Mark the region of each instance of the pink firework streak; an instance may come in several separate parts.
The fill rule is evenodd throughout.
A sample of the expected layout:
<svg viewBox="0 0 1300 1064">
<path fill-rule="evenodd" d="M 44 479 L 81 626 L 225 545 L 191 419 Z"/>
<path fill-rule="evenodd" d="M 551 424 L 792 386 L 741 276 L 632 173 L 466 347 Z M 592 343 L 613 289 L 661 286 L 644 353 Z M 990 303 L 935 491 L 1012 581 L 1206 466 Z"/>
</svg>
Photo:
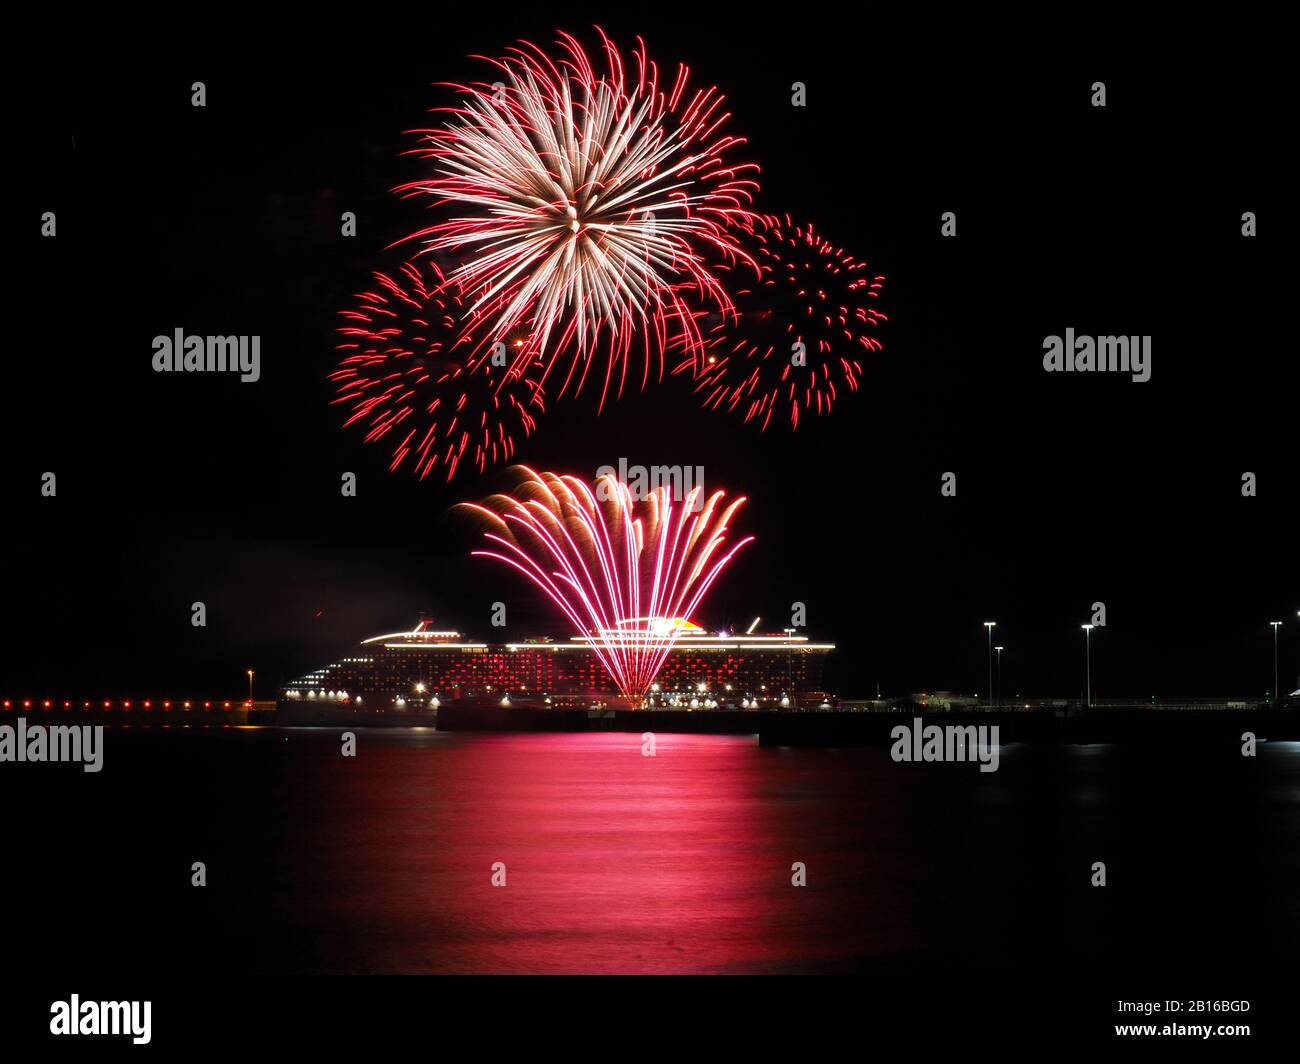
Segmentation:
<svg viewBox="0 0 1300 1064">
<path fill-rule="evenodd" d="M 681 503 L 673 503 L 668 487 L 658 488 L 637 501 L 628 486 L 613 475 L 600 476 L 591 486 L 575 477 L 519 467 L 523 479 L 512 494 L 491 496 L 484 504 L 462 504 L 489 521 L 485 538 L 495 546 L 472 554 L 496 559 L 521 573 L 550 598 L 576 628 L 605 667 L 629 707 L 640 707 L 650 686 L 682 630 L 724 568 L 753 537 L 728 542 L 728 525 L 745 497 L 723 504 L 725 493 L 717 490 L 705 500 L 702 488 L 693 488 Z"/>
<path fill-rule="evenodd" d="M 883 349 L 874 332 L 888 318 L 874 307 L 885 278 L 871 270 L 866 263 L 831 244 L 809 224 L 795 225 L 786 217 L 765 216 L 746 239 L 761 272 L 756 285 L 750 271 L 721 265 L 722 276 L 732 279 L 736 316 L 715 321 L 706 331 L 707 352 L 703 360 L 695 350 L 687 350 L 673 372 L 690 376 L 706 408 L 736 413 L 766 429 L 777 414 L 784 410 L 792 429 L 797 429 L 801 414 L 829 414 L 842 395 L 858 390 L 864 370 L 863 356 Z M 795 365 L 796 344 L 802 344 L 806 365 Z"/>
<path fill-rule="evenodd" d="M 491 351 L 477 350 L 460 329 L 461 304 L 433 262 L 407 263 L 391 274 L 374 273 L 374 289 L 358 294 L 353 308 L 339 312 L 346 323 L 339 328 L 341 363 L 328 378 L 339 386 L 334 402 L 351 409 L 344 426 L 365 425 L 367 442 L 387 444 L 391 449 L 390 472 L 407 465 L 422 480 L 440 467 L 449 482 L 466 459 L 480 471 L 512 458 L 515 434 L 530 435 L 544 407 L 539 365 L 518 363 L 515 374 L 508 374 L 504 357 L 494 367 Z M 521 335 L 502 341 L 522 349 L 526 341 Z"/>
<path fill-rule="evenodd" d="M 663 353 L 671 342 L 681 352 L 701 354 L 703 345 L 686 298 L 729 314 L 731 301 L 708 263 L 744 260 L 734 229 L 748 222 L 758 166 L 728 159 L 745 141 L 723 131 L 730 116 L 716 87 L 690 89 L 685 65 L 664 79 L 639 38 L 630 63 L 601 31 L 604 69 L 599 72 L 576 38 L 560 33 L 556 56 L 526 41 L 494 60 L 495 82 L 455 86 L 466 98 L 459 106 L 437 109 L 448 116 L 440 128 L 417 130 L 425 142 L 412 152 L 434 163 L 433 177 L 398 187 L 403 196 L 433 196 L 435 208 L 455 215 L 406 238 L 426 240 L 428 251 L 452 253 L 461 262 L 451 276 L 467 300 L 466 326 L 483 345 L 523 328 L 530 340 L 510 368 L 518 376 L 532 359 L 542 359 L 545 381 L 557 368 L 564 376 L 556 395 L 581 391 L 598 353 L 604 352 L 601 407 L 612 388 L 621 395 L 638 337 L 644 358 L 640 387 L 647 385 L 654 364 L 663 378 Z"/>
</svg>

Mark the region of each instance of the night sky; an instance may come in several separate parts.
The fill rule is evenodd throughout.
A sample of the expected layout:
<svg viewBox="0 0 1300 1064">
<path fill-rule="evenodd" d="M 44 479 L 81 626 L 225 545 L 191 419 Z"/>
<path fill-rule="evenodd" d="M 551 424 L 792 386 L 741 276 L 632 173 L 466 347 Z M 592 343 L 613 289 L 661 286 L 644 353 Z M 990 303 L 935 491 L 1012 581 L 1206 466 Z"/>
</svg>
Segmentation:
<svg viewBox="0 0 1300 1064">
<path fill-rule="evenodd" d="M 759 539 L 717 586 L 701 621 L 782 628 L 795 601 L 807 603 L 809 635 L 839 643 L 827 684 L 842 696 L 985 687 L 985 620 L 998 620 L 1006 693 L 1078 696 L 1083 688 L 1083 624 L 1094 601 L 1106 602 L 1109 625 L 1093 637 L 1095 697 L 1260 695 L 1272 682 L 1271 620 L 1281 620 L 1281 682 L 1294 689 L 1300 662 L 1294 343 L 1289 337 L 1294 270 L 1283 270 L 1282 68 L 1260 61 L 1227 75 L 1179 34 L 1141 41 L 1079 25 L 1043 48 L 997 22 L 901 27 L 886 21 L 708 16 L 699 6 L 598 16 L 620 43 L 640 32 L 661 64 L 687 61 L 699 82 L 719 84 L 762 172 L 759 208 L 805 219 L 888 277 L 879 307 L 891 317 L 862 389 L 829 417 L 766 432 L 702 409 L 680 380 L 629 393 L 597 418 L 593 396 L 556 402 L 517 457 L 537 467 L 591 475 L 604 463 L 703 465 L 706 483 L 751 497 L 740 525 Z M 8 236 L 16 257 L 4 407 L 4 696 L 239 696 L 247 666 L 258 670 L 259 695 L 370 635 L 411 625 L 426 610 L 442 624 L 491 640 L 490 604 L 508 602 L 511 638 L 564 631 L 529 590 L 467 555 L 474 538 L 446 509 L 503 485 L 501 472 L 421 482 L 399 472 L 330 406 L 336 312 L 397 254 L 386 245 L 429 221 L 423 206 L 388 191 L 421 173 L 409 131 L 450 94 L 432 83 L 482 75 L 470 53 L 495 51 L 520 36 L 548 42 L 558 17 L 548 9 L 522 19 L 485 5 L 479 23 L 387 17 L 381 9 L 316 29 L 214 34 L 167 50 L 31 56 L 9 149 L 23 177 Z M 262 335 L 262 379 L 153 373 L 151 339 L 181 326 L 189 333 Z M 1065 332 L 1152 335 L 1152 380 L 1043 373 L 1043 337 Z M 590 39 L 591 16 L 566 15 L 559 24 Z M 43 210 L 58 212 L 57 238 L 39 236 Z M 342 211 L 357 212 L 359 236 L 339 236 Z M 940 498 L 942 472 L 958 473 L 958 497 Z M 43 471 L 58 473 L 58 498 L 40 497 Z M 957 238 L 940 238 L 940 214 L 957 213 Z M 358 498 L 340 497 L 339 476 L 357 473 Z M 207 83 L 208 107 L 190 107 L 192 81 Z M 1108 107 L 1089 106 L 1094 80 L 1107 82 Z M 208 628 L 190 626 L 194 600 L 208 604 Z M 790 106 L 791 82 L 808 84 L 808 106 Z M 1258 498 L 1240 496 L 1242 472 L 1258 475 Z M 1244 210 L 1258 214 L 1259 236 L 1240 236 Z"/>
</svg>

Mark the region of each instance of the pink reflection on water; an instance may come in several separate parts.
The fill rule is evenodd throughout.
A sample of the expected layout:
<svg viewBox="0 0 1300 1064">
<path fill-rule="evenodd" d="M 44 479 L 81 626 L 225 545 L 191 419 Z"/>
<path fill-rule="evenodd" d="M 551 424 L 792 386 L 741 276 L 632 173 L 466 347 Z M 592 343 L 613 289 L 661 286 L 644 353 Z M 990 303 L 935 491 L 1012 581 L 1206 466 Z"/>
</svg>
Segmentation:
<svg viewBox="0 0 1300 1064">
<path fill-rule="evenodd" d="M 888 856 L 867 867 L 865 825 L 888 824 L 861 760 L 877 752 L 760 750 L 754 737 L 657 735 L 657 757 L 644 757 L 639 733 L 480 736 L 429 735 L 427 743 L 398 742 L 363 732 L 358 757 L 341 769 L 336 750 L 316 752 L 315 771 L 296 773 L 288 824 L 293 836 L 290 897 L 302 899 L 285 913 L 323 970 L 423 972 L 683 972 L 826 970 L 906 948 L 905 920 L 867 918 L 863 898 L 864 876 L 890 870 Z M 809 887 L 791 886 L 791 863 L 808 864 Z M 492 864 L 506 864 L 507 886 L 491 886 Z M 292 963 L 313 967 L 310 955 Z"/>
</svg>

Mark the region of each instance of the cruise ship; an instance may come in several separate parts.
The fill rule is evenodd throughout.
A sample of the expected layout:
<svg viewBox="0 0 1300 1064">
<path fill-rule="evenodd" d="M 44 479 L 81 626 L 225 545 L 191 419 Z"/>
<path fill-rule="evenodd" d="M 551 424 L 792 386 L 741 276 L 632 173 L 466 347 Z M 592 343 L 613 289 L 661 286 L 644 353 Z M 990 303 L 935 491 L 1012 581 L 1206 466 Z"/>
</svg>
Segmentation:
<svg viewBox="0 0 1300 1064">
<path fill-rule="evenodd" d="M 453 702 L 565 708 L 602 708 L 617 703 L 614 684 L 585 637 L 560 640 L 546 638 L 499 644 L 474 641 L 455 631 L 439 629 L 425 618 L 411 630 L 378 635 L 363 640 L 350 654 L 283 687 L 277 706 L 294 717 L 335 716 L 340 710 L 360 714 L 436 714 L 439 706 Z M 778 633 L 755 634 L 757 619 L 747 632 L 707 631 L 688 621 L 673 621 L 681 632 L 646 696 L 645 709 L 717 708 L 766 710 L 801 707 L 826 700 L 822 686 L 825 658 L 835 645 L 813 641 L 791 629 Z"/>
</svg>

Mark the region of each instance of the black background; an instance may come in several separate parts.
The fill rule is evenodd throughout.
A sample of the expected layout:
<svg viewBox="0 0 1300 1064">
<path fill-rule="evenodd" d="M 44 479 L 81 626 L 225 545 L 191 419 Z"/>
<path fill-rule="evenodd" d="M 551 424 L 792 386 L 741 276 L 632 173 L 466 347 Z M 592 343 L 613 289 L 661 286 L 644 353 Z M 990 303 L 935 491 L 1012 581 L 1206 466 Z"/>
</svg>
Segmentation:
<svg viewBox="0 0 1300 1064">
<path fill-rule="evenodd" d="M 490 491 L 501 479 L 463 476 L 449 487 L 386 473 L 386 454 L 341 431 L 328 384 L 336 312 L 425 216 L 387 191 L 419 173 L 403 134 L 445 97 L 432 83 L 475 76 L 468 54 L 599 22 L 623 43 L 641 32 L 654 55 L 721 86 L 763 172 L 761 208 L 806 218 L 886 275 L 884 348 L 863 391 L 830 418 L 764 434 L 700 410 L 686 388 L 667 382 L 595 416 L 590 403 L 556 407 L 518 456 L 536 466 L 591 473 L 603 463 L 704 465 L 707 482 L 750 495 L 745 525 L 759 540 L 718 588 L 704 620 L 782 625 L 794 600 L 808 603 L 810 633 L 842 644 L 829 679 L 843 695 L 984 686 L 985 619 L 998 619 L 1006 691 L 1079 694 L 1083 679 L 1080 625 L 1096 599 L 1107 602 L 1110 625 L 1093 640 L 1095 693 L 1106 696 L 1259 694 L 1272 677 L 1271 620 L 1282 619 L 1282 678 L 1297 675 L 1293 293 L 1286 146 L 1292 119 L 1282 34 L 1244 9 L 1188 5 L 1158 24 L 1089 9 L 1052 15 L 886 15 L 879 9 L 621 6 L 616 9 L 470 7 L 242 15 L 226 7 L 85 21 L 65 14 L 10 41 L 7 154 L 19 192 L 5 218 L 12 269 L 0 432 L 6 549 L 0 692 L 6 697 L 240 697 L 250 665 L 266 698 L 271 682 L 323 664 L 361 637 L 409 624 L 420 609 L 484 638 L 491 601 L 510 602 L 511 636 L 555 630 L 550 614 L 513 584 L 467 557 L 469 534 L 444 518 L 449 504 Z M 154 1001 L 155 1047 L 412 1041 L 436 1052 L 472 1025 L 483 1047 L 687 1045 L 715 1056 L 760 1039 L 764 1046 L 1014 1044 L 1033 1026 L 1041 1045 L 1109 1043 L 1115 998 L 1233 996 L 1255 1001 L 1253 1045 L 1286 1029 L 1288 981 L 1249 960 L 1290 940 L 1229 904 L 1211 923 L 1241 922 L 1240 951 L 1196 958 L 1203 899 L 1255 891 L 1207 853 L 1208 883 L 1170 891 L 1150 872 L 1104 942 L 1126 944 L 1088 970 L 1071 957 L 1050 969 L 1007 958 L 865 977 L 843 994 L 821 982 L 746 982 L 742 1009 L 671 982 L 641 980 L 621 996 L 573 981 L 488 982 L 250 979 L 223 954 L 231 921 L 275 894 L 274 881 L 229 900 L 215 886 L 197 916 L 189 887 L 159 888 L 194 835 L 264 817 L 225 761 L 166 757 L 120 774 L 107 802 L 56 776 L 6 793 L 9 826 L 29 839 L 6 878 L 6 1046 L 25 1035 L 49 1049 L 142 1049 L 45 1036 L 50 1000 L 68 995 Z M 1153 335 L 1151 382 L 1044 375 L 1041 339 L 1071 326 L 1079 332 Z M 176 329 L 263 336 L 261 382 L 151 372 L 151 338 Z M 1214 818 L 1212 793 L 1183 814 L 1170 788 L 1160 821 L 1131 823 L 1124 854 L 1158 865 Z M 1179 951 L 1143 941 L 1143 905 L 1188 928 Z M 1238 845 L 1280 861 L 1285 828 L 1263 817 Z M 1066 905 L 1040 891 L 1024 924 Z M 341 471 L 359 474 L 359 498 L 339 497 Z M 960 236 L 940 239 L 939 215 L 956 210 Z M 58 212 L 58 238 L 38 236 L 43 210 Z M 339 237 L 341 211 L 358 213 L 359 236 Z M 208 603 L 208 628 L 189 626 L 193 600 Z M 38 494 L 43 471 L 58 472 L 58 498 Z M 1089 107 L 1092 81 L 1107 82 L 1108 107 Z M 1240 237 L 1242 211 L 1258 214 L 1260 236 Z M 1244 470 L 1259 475 L 1259 498 L 1240 497 Z M 958 473 L 958 498 L 938 496 L 945 470 Z M 808 107 L 789 106 L 791 82 L 808 84 Z M 189 106 L 192 81 L 207 83 L 208 107 Z M 1284 877 L 1257 884 L 1281 908 Z"/>
<path fill-rule="evenodd" d="M 8 219 L 15 270 L 3 422 L 7 553 L 1 686 L 6 697 L 238 697 L 253 666 L 260 696 L 368 635 L 410 625 L 419 611 L 485 639 L 492 601 L 510 604 L 510 638 L 558 629 L 550 613 L 524 589 L 467 555 L 471 533 L 445 519 L 450 504 L 495 490 L 502 475 L 461 475 L 451 486 L 386 472 L 386 452 L 364 444 L 329 403 L 336 311 L 395 255 L 384 247 L 428 221 L 422 206 L 388 191 L 421 173 L 408 135 L 449 93 L 433 83 L 479 76 L 473 54 L 600 23 L 625 46 L 639 33 L 662 64 L 686 61 L 699 81 L 718 83 L 763 175 L 759 208 L 803 217 L 886 275 L 884 353 L 872 361 L 865 388 L 829 417 L 766 432 L 702 410 L 681 381 L 630 394 L 597 417 L 592 399 L 556 402 L 518 459 L 588 476 L 604 463 L 703 465 L 706 483 L 750 496 L 741 525 L 759 537 L 713 594 L 703 621 L 783 627 L 796 600 L 807 604 L 809 634 L 841 644 L 827 681 L 841 695 L 985 687 L 985 619 L 998 619 L 1006 693 L 1081 694 L 1084 620 L 1104 600 L 1109 624 L 1093 641 L 1095 696 L 1256 695 L 1272 684 L 1271 620 L 1282 619 L 1281 672 L 1289 690 L 1300 666 L 1296 621 L 1293 271 L 1279 268 L 1285 241 L 1283 71 L 1261 26 L 1210 24 L 1193 8 L 1172 26 L 1095 15 L 884 18 L 874 7 L 758 14 L 753 8 L 504 9 L 410 12 L 382 9 L 273 22 L 223 15 L 206 25 L 119 20 L 17 57 L 12 152 L 23 195 Z M 1065 331 L 1153 335 L 1152 381 L 1043 373 L 1042 337 Z M 151 338 L 175 330 L 262 335 L 262 380 L 151 372 Z M 58 212 L 58 237 L 38 236 L 43 210 Z M 359 497 L 340 497 L 342 471 L 358 473 Z M 958 498 L 940 498 L 942 472 L 958 473 Z M 338 235 L 343 210 L 357 212 L 359 236 Z M 58 473 L 58 498 L 39 496 L 43 471 Z M 958 213 L 957 239 L 938 235 L 945 210 Z M 1239 235 L 1244 210 L 1258 214 L 1259 237 Z M 1258 474 L 1259 497 L 1241 498 L 1244 470 Z M 1089 106 L 1093 81 L 1106 81 L 1108 107 Z M 190 626 L 194 600 L 208 604 L 208 628 Z M 189 105 L 193 80 L 206 82 L 207 108 Z M 793 81 L 807 83 L 808 106 L 789 105 Z"/>
</svg>

